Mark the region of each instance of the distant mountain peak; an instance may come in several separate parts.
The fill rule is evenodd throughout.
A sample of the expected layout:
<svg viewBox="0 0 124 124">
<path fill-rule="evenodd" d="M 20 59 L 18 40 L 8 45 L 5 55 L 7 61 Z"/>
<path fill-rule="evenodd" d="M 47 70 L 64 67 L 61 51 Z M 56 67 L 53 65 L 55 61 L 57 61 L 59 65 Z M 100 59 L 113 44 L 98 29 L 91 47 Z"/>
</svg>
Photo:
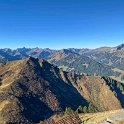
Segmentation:
<svg viewBox="0 0 124 124">
<path fill-rule="evenodd" d="M 124 48 L 124 43 L 122 44 L 118 46 L 117 45 L 117 50 L 120 50 Z"/>
</svg>

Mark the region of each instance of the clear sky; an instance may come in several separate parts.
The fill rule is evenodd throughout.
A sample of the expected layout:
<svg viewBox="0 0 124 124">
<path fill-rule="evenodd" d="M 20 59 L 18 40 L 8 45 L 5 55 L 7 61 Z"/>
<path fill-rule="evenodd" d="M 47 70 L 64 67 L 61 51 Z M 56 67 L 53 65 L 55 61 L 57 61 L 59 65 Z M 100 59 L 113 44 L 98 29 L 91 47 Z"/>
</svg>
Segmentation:
<svg viewBox="0 0 124 124">
<path fill-rule="evenodd" d="M 71 48 L 71 47 L 78 48 L 95 48 L 101 46 L 111 46 L 118 45 L 124 42 L 124 0 L 0 0 L 0 48 L 7 48 L 7 47 L 11 48 L 24 47 L 22 46 L 29 47 L 52 48 L 52 49 Z"/>
</svg>

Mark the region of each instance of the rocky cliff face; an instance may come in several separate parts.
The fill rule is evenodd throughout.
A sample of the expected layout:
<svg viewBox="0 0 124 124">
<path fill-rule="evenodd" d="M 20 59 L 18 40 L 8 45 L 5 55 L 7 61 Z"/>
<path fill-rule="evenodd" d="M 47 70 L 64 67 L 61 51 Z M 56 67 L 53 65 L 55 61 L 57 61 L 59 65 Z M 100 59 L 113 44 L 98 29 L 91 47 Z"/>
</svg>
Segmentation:
<svg viewBox="0 0 124 124">
<path fill-rule="evenodd" d="M 110 86 L 107 82 L 109 80 L 96 76 L 83 76 L 65 72 L 50 64 L 47 61 L 31 58 L 27 59 L 21 60 L 18 61 L 6 62 L 0 64 L 0 123 L 26 123 L 28 124 L 37 123 L 42 120 L 46 119 L 53 115 L 64 111 L 66 107 L 71 107 L 75 109 L 80 105 L 87 105 L 89 101 L 94 104 L 98 111 L 117 109 L 121 108 L 124 104 L 120 98 L 120 97 L 114 95 Z M 123 99 L 124 97 L 121 90 L 119 93 Z M 116 88 L 116 92 L 120 90 L 114 85 L 112 86 Z"/>
</svg>

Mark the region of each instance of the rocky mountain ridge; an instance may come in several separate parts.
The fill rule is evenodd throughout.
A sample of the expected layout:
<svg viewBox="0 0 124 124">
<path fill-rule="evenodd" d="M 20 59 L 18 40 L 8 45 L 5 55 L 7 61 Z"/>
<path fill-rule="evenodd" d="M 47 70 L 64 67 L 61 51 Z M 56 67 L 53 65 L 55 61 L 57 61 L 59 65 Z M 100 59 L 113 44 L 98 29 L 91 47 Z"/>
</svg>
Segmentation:
<svg viewBox="0 0 124 124">
<path fill-rule="evenodd" d="M 75 110 L 77 109 L 79 105 L 84 105 L 82 106 L 88 105 L 89 102 L 93 104 L 97 110 L 97 111 L 101 111 L 112 110 L 123 108 L 124 104 L 124 97 L 123 93 L 124 85 L 121 83 L 114 80 L 110 78 L 105 77 L 95 76 L 77 75 L 73 73 L 64 72 L 62 69 L 59 69 L 46 61 L 42 59 L 37 59 L 30 57 L 29 59 L 25 59 L 17 61 L 6 62 L 0 63 L 0 123 L 23 123 L 32 124 L 37 123 L 52 116 L 52 115 L 60 113 L 64 111 L 66 107 L 70 107 Z"/>
</svg>

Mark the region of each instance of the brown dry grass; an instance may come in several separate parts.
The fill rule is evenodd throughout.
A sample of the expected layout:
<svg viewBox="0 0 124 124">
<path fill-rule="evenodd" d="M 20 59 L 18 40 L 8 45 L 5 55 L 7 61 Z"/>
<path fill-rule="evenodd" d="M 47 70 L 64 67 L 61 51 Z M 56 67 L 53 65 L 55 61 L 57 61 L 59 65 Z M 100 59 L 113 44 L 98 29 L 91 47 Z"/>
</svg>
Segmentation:
<svg viewBox="0 0 124 124">
<path fill-rule="evenodd" d="M 118 123 L 120 124 L 124 124 L 124 120 L 123 120 Z"/>
<path fill-rule="evenodd" d="M 23 59 L 25 60 L 16 61 L 12 62 L 14 61 L 8 62 L 4 65 L 1 65 L 0 70 L 0 77 L 2 86 L 1 84 L 0 89 L 1 92 L 5 90 L 4 89 L 8 87 L 8 86 L 12 84 L 12 82 L 16 79 L 20 77 L 18 77 L 23 65 L 27 60 L 28 59 Z"/>
<path fill-rule="evenodd" d="M 0 112 L 5 106 L 5 105 L 9 104 L 9 101 L 5 100 L 1 102 L 0 105 Z"/>
</svg>

